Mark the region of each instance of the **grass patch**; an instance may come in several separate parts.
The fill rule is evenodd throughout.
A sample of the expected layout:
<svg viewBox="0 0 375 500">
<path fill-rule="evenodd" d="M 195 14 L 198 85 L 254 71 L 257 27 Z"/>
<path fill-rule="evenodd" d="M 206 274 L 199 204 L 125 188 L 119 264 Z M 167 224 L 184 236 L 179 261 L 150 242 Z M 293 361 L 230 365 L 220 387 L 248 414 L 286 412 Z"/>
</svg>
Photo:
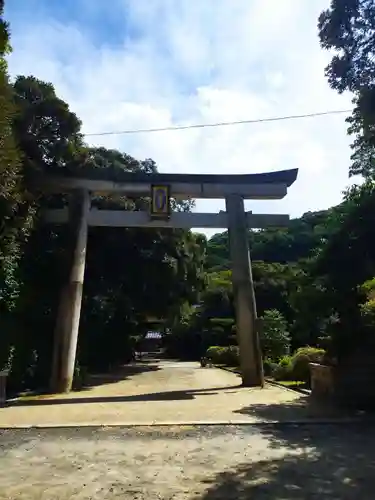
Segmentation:
<svg viewBox="0 0 375 500">
<path fill-rule="evenodd" d="M 285 387 L 293 389 L 308 389 L 308 385 L 304 381 L 284 380 L 277 380 L 277 382 L 274 378 L 265 376 L 265 380 L 267 381 L 268 380 L 272 382 L 274 382 Z M 215 367 L 224 369 L 231 372 L 241 375 L 241 372 L 239 367 L 230 367 L 224 364 L 214 364 Z"/>
</svg>

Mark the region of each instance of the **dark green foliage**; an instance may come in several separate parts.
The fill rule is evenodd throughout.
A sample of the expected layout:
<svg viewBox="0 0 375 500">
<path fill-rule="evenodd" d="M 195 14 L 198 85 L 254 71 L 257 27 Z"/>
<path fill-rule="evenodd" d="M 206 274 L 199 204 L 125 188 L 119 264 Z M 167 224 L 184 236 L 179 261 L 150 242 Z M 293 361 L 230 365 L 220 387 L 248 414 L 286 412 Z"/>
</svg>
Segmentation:
<svg viewBox="0 0 375 500">
<path fill-rule="evenodd" d="M 293 252 L 286 253 L 284 245 L 278 246 L 277 231 L 249 232 L 252 247 L 253 269 L 258 313 L 261 317 L 267 309 L 277 309 L 287 321 L 286 331 L 290 333 L 292 350 L 307 345 L 327 348 L 332 359 L 339 358 L 349 353 L 365 340 L 370 331 L 365 323 L 365 310 L 369 321 L 368 305 L 363 307 L 366 298 L 360 288 L 361 284 L 375 276 L 375 264 L 373 224 L 373 214 L 375 210 L 375 199 L 373 183 L 369 181 L 360 188 L 355 186 L 346 194 L 344 202 L 339 206 L 327 211 L 303 216 L 300 221 L 293 221 L 287 229 L 281 231 L 283 241 L 287 238 L 291 243 L 290 248 L 300 249 L 300 258 L 296 258 Z M 229 257 L 226 243 L 226 233 L 221 233 L 208 242 L 208 262 L 212 262 L 211 251 L 217 262 L 219 256 L 222 270 L 229 267 Z M 270 241 L 274 253 L 278 255 L 277 262 L 258 261 L 260 247 L 264 256 L 268 253 L 266 241 Z M 310 241 L 310 252 L 303 250 L 302 241 Z M 211 274 L 218 277 L 218 265 Z M 231 271 L 220 271 L 229 277 Z"/>
<path fill-rule="evenodd" d="M 374 154 L 375 138 L 375 61 L 374 57 L 375 37 L 375 5 L 373 0 L 331 0 L 330 8 L 322 13 L 319 19 L 319 33 L 322 47 L 334 52 L 332 59 L 326 70 L 330 85 L 339 92 L 350 91 L 354 93 L 354 110 L 351 117 L 347 120 L 350 126 L 349 131 L 355 138 L 353 145 L 353 163 L 349 173 L 353 175 L 359 174 L 368 177 L 373 177 L 375 172 Z"/>
<path fill-rule="evenodd" d="M 361 187 L 355 186 L 348 191 L 345 215 L 337 232 L 322 250 L 313 272 L 324 277 L 321 281 L 326 305 L 324 311 L 327 317 L 330 308 L 332 321 L 327 330 L 329 334 L 329 353 L 341 367 L 351 366 L 355 368 L 356 362 L 351 361 L 353 355 L 356 360 L 370 356 L 370 362 L 366 364 L 372 367 L 371 356 L 374 329 L 372 297 L 363 283 L 373 279 L 375 272 L 374 238 L 372 221 L 375 199 L 374 185 L 375 163 L 375 29 L 375 3 L 371 0 L 333 0 L 328 10 L 322 13 L 319 21 L 320 39 L 324 48 L 333 50 L 334 54 L 327 71 L 331 86 L 341 92 L 348 90 L 354 93 L 354 111 L 348 119 L 349 133 L 354 136 L 351 175 L 359 174 L 365 178 L 365 182 Z M 369 369 L 369 385 L 373 385 Z"/>
<path fill-rule="evenodd" d="M 375 278 L 371 278 L 373 279 L 368 280 L 359 287 L 359 292 L 365 295 L 366 299 L 364 303 L 360 305 L 360 313 L 363 320 L 364 326 L 367 329 L 371 332 L 375 327 Z"/>
<path fill-rule="evenodd" d="M 319 26 L 321 45 L 327 49 L 333 49 L 337 51 L 327 69 L 327 75 L 331 86 L 341 92 L 348 90 L 354 92 L 360 88 L 367 87 L 374 83 L 374 66 L 373 51 L 375 32 L 374 20 L 375 16 L 375 6 L 373 0 L 331 0 L 330 8 L 323 12 L 319 18 Z"/>
<path fill-rule="evenodd" d="M 9 229 L 3 233 L 3 240 L 13 242 L 11 247 L 5 248 L 5 268 L 7 275 L 2 284 L 3 293 L 0 297 L 0 306 L 6 312 L 0 317 L 3 323 L 1 342 L 4 347 L 1 352 L 6 354 L 12 348 L 13 354 L 11 368 L 10 388 L 16 388 L 46 385 L 51 362 L 52 336 L 61 281 L 61 272 L 65 271 L 62 256 L 66 243 L 63 230 L 42 225 L 39 221 L 38 212 L 49 205 L 49 200 L 40 196 L 37 179 L 39 175 L 56 165 L 64 166 L 70 162 L 78 139 L 79 122 L 75 115 L 69 111 L 68 106 L 56 97 L 52 86 L 39 81 L 34 78 L 19 77 L 10 89 L 12 102 L 15 110 L 11 122 L 13 136 L 20 150 L 20 164 L 17 174 L 17 204 L 8 219 Z M 8 284 L 12 283 L 11 294 Z"/>
<path fill-rule="evenodd" d="M 310 383 L 310 374 L 309 363 L 320 363 L 324 362 L 325 350 L 307 346 L 300 348 L 291 356 L 285 356 L 279 360 L 276 366 L 273 367 L 272 375 L 275 380 L 282 381 L 294 381 L 305 382 L 309 387 Z"/>
<path fill-rule="evenodd" d="M 325 354 L 325 350 L 312 347 L 304 347 L 297 350 L 293 355 L 291 359 L 291 379 L 298 381 L 303 381 L 309 383 L 310 377 L 309 363 L 320 363 L 323 361 Z"/>
<path fill-rule="evenodd" d="M 263 361 L 263 371 L 265 376 L 268 377 L 272 376 L 278 365 L 278 364 L 268 358 L 264 358 Z"/>
<path fill-rule="evenodd" d="M 262 326 L 260 334 L 260 339 L 263 355 L 263 357 L 272 359 L 276 361 L 277 360 L 290 352 L 290 338 L 288 330 L 288 325 L 285 319 L 278 310 L 274 309 L 264 311 L 262 318 Z"/>
<path fill-rule="evenodd" d="M 9 358 L 11 351 L 11 344 L 8 332 L 13 326 L 13 319 L 12 312 L 19 289 L 19 284 L 16 277 L 22 243 L 26 240 L 30 223 L 30 212 L 21 180 L 21 170 L 22 166 L 20 152 L 17 147 L 17 143 L 12 127 L 16 114 L 16 110 L 12 88 L 9 82 L 5 57 L 10 50 L 8 26 L 3 18 L 4 2 L 0 0 L 0 7 L 0 369 L 9 362 Z"/>
<path fill-rule="evenodd" d="M 294 263 L 314 255 L 314 251 L 322 242 L 328 238 L 333 229 L 329 221 L 341 208 L 332 208 L 334 209 L 316 212 L 308 212 L 298 219 L 292 219 L 286 229 L 268 229 L 259 231 L 249 230 L 249 244 L 253 263 L 259 261 L 273 264 L 277 263 L 282 264 L 287 264 Z M 208 252 L 206 266 L 210 271 L 217 271 L 230 269 L 228 238 L 227 231 L 213 236 L 209 241 Z"/>
<path fill-rule="evenodd" d="M 346 196 L 346 212 L 337 230 L 323 247 L 310 271 L 316 276 L 320 276 L 321 289 L 319 293 L 320 298 L 317 302 L 320 309 L 320 314 L 331 318 L 327 331 L 331 337 L 331 345 L 329 350 L 333 352 L 333 356 L 340 358 L 350 354 L 365 338 L 369 333 L 364 326 L 361 315 L 361 305 L 367 300 L 360 287 L 365 282 L 375 275 L 374 231 L 373 216 L 375 205 L 375 192 L 372 184 L 365 184 L 360 188 L 353 188 Z"/>
<path fill-rule="evenodd" d="M 251 248 L 252 264 L 258 315 L 263 316 L 267 310 L 276 309 L 284 319 L 283 325 L 290 338 L 290 348 L 294 350 L 305 345 L 320 345 L 327 336 L 327 328 L 334 322 L 335 314 L 330 304 L 326 301 L 324 293 L 325 289 L 322 283 L 323 277 L 313 269 L 317 256 L 340 226 L 349 209 L 347 201 L 341 205 L 325 211 L 305 214 L 299 219 L 292 220 L 286 229 L 278 230 L 249 231 L 249 241 Z M 217 317 L 220 310 L 222 316 L 230 317 L 234 320 L 234 311 L 232 302 L 230 265 L 227 241 L 227 233 L 220 233 L 208 241 L 206 267 L 208 272 L 209 290 L 202 297 L 201 309 L 207 317 Z M 267 346 L 265 355 L 272 357 Z M 233 335 L 236 327 L 226 334 Z M 217 306 L 213 307 L 215 297 Z M 275 356 L 283 355 L 284 351 Z M 221 345 L 225 345 L 223 340 Z"/>
<path fill-rule="evenodd" d="M 229 346 L 225 347 L 219 346 L 212 346 L 206 350 L 206 357 L 211 359 L 214 364 L 220 364 L 232 367 L 239 367 L 239 348 L 236 346 Z"/>
<path fill-rule="evenodd" d="M 292 365 L 292 357 L 288 355 L 280 359 L 278 363 L 272 367 L 271 375 L 275 380 L 280 381 L 288 381 L 293 380 Z"/>
</svg>

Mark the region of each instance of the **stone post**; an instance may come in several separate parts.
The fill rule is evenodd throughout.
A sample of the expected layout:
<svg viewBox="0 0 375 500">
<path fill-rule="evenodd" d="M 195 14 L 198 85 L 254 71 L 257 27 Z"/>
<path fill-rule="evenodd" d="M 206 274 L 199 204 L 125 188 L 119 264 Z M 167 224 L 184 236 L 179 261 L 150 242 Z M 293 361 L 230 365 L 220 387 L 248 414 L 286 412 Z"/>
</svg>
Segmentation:
<svg viewBox="0 0 375 500">
<path fill-rule="evenodd" d="M 88 216 L 90 208 L 90 196 L 88 191 L 78 191 L 73 193 L 69 216 L 70 236 L 73 248 L 69 248 L 69 278 L 62 290 L 55 333 L 55 339 L 51 383 L 53 392 L 70 392 L 72 385 L 76 355 L 83 287 L 88 227 Z"/>
<path fill-rule="evenodd" d="M 257 386 L 263 387 L 264 381 L 262 359 L 259 338 L 257 328 L 257 320 L 256 305 L 248 241 L 248 230 L 244 205 L 244 201 L 241 195 L 228 195 L 226 199 L 226 208 L 228 216 L 228 229 L 230 253 L 232 264 L 232 279 L 238 343 L 240 351 L 240 365 L 243 385 L 248 387 Z"/>
</svg>

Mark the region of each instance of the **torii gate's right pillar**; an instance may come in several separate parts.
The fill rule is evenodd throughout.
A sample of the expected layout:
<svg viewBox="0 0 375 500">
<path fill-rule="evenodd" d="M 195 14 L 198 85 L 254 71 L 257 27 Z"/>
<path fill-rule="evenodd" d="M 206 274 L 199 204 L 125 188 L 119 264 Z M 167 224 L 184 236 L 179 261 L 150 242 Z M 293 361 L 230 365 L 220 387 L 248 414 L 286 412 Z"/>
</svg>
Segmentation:
<svg viewBox="0 0 375 500">
<path fill-rule="evenodd" d="M 226 197 L 226 209 L 228 216 L 228 227 L 230 254 L 232 263 L 232 278 L 238 343 L 240 352 L 240 364 L 243 386 L 249 387 L 258 386 L 264 387 L 264 379 L 262 359 L 259 337 L 257 329 L 257 319 L 255 295 L 252 274 L 248 238 L 248 230 L 243 196 L 234 194 Z"/>
</svg>

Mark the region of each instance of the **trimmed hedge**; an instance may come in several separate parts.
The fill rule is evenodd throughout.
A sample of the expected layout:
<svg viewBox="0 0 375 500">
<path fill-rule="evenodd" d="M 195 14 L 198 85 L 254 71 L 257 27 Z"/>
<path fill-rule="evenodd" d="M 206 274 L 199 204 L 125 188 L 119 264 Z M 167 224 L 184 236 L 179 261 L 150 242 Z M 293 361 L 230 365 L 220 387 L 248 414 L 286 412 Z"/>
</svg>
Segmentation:
<svg viewBox="0 0 375 500">
<path fill-rule="evenodd" d="M 264 372 L 266 376 L 273 376 L 275 380 L 292 381 L 302 381 L 310 385 L 310 376 L 309 363 L 322 363 L 326 354 L 324 349 L 306 346 L 298 349 L 292 356 L 286 355 L 281 358 L 277 364 L 268 358 L 263 359 Z M 231 346 L 227 347 L 217 346 L 212 346 L 206 350 L 206 357 L 211 359 L 214 364 L 232 366 L 230 367 L 239 366 L 239 350 L 238 346 Z"/>
<path fill-rule="evenodd" d="M 265 376 L 269 376 L 273 375 L 274 371 L 277 369 L 278 365 L 278 364 L 274 362 L 270 359 L 269 358 L 265 358 L 263 361 L 263 368 L 264 374 Z"/>
<path fill-rule="evenodd" d="M 283 381 L 293 380 L 292 365 L 292 357 L 288 355 L 285 356 L 284 356 L 280 359 L 279 363 L 277 363 L 272 372 L 272 376 L 277 380 L 285 380 Z"/>
<path fill-rule="evenodd" d="M 236 346 L 223 347 L 219 346 L 213 346 L 208 348 L 206 352 L 206 357 L 211 359 L 214 364 L 221 364 L 229 366 L 239 366 L 239 348 Z"/>
<path fill-rule="evenodd" d="M 293 354 L 292 359 L 292 371 L 294 380 L 299 380 L 304 381 L 310 383 L 310 376 L 309 363 L 321 363 L 325 355 L 325 350 L 313 347 L 307 347 L 309 346 L 300 348 Z"/>
<path fill-rule="evenodd" d="M 273 371 L 273 375 L 276 380 L 283 380 L 288 381 L 292 380 L 299 381 L 303 381 L 309 384 L 310 382 L 310 376 L 309 363 L 320 363 L 323 361 L 325 354 L 325 350 L 314 347 L 307 346 L 298 349 L 292 356 L 284 356 Z"/>
</svg>

